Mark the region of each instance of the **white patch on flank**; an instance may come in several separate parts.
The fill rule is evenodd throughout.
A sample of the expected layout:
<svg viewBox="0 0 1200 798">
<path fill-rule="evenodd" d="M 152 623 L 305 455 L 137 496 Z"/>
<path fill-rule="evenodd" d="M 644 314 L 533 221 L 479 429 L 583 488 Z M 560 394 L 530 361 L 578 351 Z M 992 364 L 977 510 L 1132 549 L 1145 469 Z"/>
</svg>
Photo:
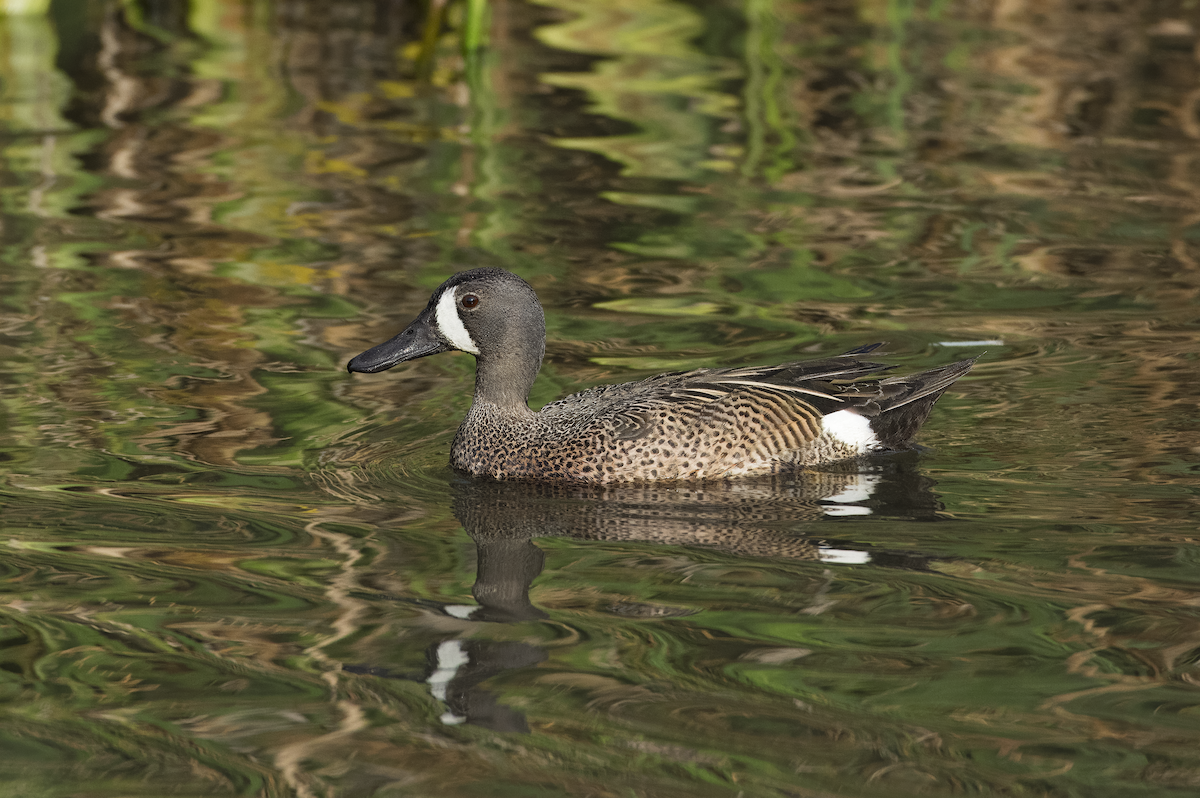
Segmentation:
<svg viewBox="0 0 1200 798">
<path fill-rule="evenodd" d="M 822 427 L 824 434 L 849 447 L 857 454 L 864 454 L 878 447 L 881 442 L 871 429 L 869 419 L 853 410 L 842 410 L 823 416 Z"/>
<path fill-rule="evenodd" d="M 469 333 L 459 317 L 456 294 L 458 289 L 456 287 L 445 291 L 438 302 L 435 313 L 435 318 L 438 330 L 455 348 L 477 355 L 479 351 Z"/>
<path fill-rule="evenodd" d="M 821 546 L 818 549 L 818 558 L 823 562 L 842 564 L 864 564 L 870 561 L 870 554 L 866 552 L 854 550 L 847 550 Z"/>
</svg>

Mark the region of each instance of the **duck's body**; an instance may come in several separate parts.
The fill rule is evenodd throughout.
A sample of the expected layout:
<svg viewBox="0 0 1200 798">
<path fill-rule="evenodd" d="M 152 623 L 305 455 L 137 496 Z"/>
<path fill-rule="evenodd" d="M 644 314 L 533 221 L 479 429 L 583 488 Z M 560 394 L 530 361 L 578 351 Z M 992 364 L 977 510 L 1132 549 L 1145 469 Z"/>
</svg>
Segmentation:
<svg viewBox="0 0 1200 798">
<path fill-rule="evenodd" d="M 351 360 L 349 370 L 374 373 L 411 359 L 457 348 L 477 355 L 476 397 L 452 444 L 451 465 L 470 474 L 499 478 L 602 483 L 671 480 L 702 480 L 775 473 L 850 459 L 874 452 L 910 448 L 916 432 L 943 391 L 970 369 L 973 359 L 914 375 L 873 380 L 858 379 L 890 367 L 859 359 L 876 345 L 836 357 L 764 367 L 705 369 L 660 375 L 636 382 L 592 388 L 532 411 L 526 401 L 544 352 L 544 318 L 535 294 L 521 278 L 499 269 L 478 269 L 456 275 L 437 289 L 424 312 L 401 334 Z"/>
</svg>

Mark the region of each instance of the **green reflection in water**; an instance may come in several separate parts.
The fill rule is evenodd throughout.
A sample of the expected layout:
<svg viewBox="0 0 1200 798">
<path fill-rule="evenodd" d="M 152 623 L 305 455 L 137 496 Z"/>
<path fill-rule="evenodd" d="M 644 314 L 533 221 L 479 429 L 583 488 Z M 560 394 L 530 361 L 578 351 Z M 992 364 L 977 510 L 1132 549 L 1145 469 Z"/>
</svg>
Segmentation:
<svg viewBox="0 0 1200 798">
<path fill-rule="evenodd" d="M 1107 11 L 1051 3 L 1043 18 L 982 18 L 956 3 L 494 4 L 488 47 L 463 60 L 458 8 L 433 27 L 417 16 L 377 16 L 378 3 L 220 2 L 99 6 L 55 0 L 49 17 L 3 18 L 4 271 L 0 274 L 0 499 L 6 556 L 0 559 L 0 779 L 13 794 L 510 795 L 919 795 L 984 794 L 1190 795 L 1196 787 L 1196 370 L 1194 20 L 1185 6 Z M 463 484 L 444 465 L 453 430 L 469 403 L 470 358 L 429 359 L 368 379 L 342 373 L 346 357 L 400 330 L 450 270 L 483 262 L 510 266 L 532 279 L 548 308 L 550 361 L 535 389 L 535 405 L 588 385 L 672 368 L 775 360 L 889 339 L 897 361 L 914 369 L 988 349 L 977 371 L 941 401 L 923 437 L 932 452 L 795 484 L 582 493 Z M 1102 76 L 1085 53 L 1108 52 Z"/>
</svg>

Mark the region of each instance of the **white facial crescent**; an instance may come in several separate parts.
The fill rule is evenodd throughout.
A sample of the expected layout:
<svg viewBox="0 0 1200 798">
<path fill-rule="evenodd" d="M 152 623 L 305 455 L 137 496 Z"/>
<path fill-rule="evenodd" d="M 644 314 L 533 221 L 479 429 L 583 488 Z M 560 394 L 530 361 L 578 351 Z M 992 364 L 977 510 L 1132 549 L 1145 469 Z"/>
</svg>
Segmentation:
<svg viewBox="0 0 1200 798">
<path fill-rule="evenodd" d="M 435 317 L 438 331 L 457 349 L 478 355 L 479 351 L 459 315 L 457 297 L 458 286 L 444 291 L 436 306 Z"/>
</svg>

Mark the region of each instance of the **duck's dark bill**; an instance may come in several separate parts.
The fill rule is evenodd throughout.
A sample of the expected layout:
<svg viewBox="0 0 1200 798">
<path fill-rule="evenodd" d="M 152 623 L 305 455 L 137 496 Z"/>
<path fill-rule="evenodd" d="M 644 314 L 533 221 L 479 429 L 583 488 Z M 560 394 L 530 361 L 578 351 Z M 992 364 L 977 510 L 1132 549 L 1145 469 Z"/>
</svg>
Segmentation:
<svg viewBox="0 0 1200 798">
<path fill-rule="evenodd" d="M 429 312 L 424 312 L 402 332 L 391 339 L 356 356 L 348 363 L 347 368 L 349 372 L 373 373 L 385 370 L 403 362 L 438 353 L 451 351 L 452 347 L 441 338 L 434 324 L 430 323 Z"/>
</svg>

